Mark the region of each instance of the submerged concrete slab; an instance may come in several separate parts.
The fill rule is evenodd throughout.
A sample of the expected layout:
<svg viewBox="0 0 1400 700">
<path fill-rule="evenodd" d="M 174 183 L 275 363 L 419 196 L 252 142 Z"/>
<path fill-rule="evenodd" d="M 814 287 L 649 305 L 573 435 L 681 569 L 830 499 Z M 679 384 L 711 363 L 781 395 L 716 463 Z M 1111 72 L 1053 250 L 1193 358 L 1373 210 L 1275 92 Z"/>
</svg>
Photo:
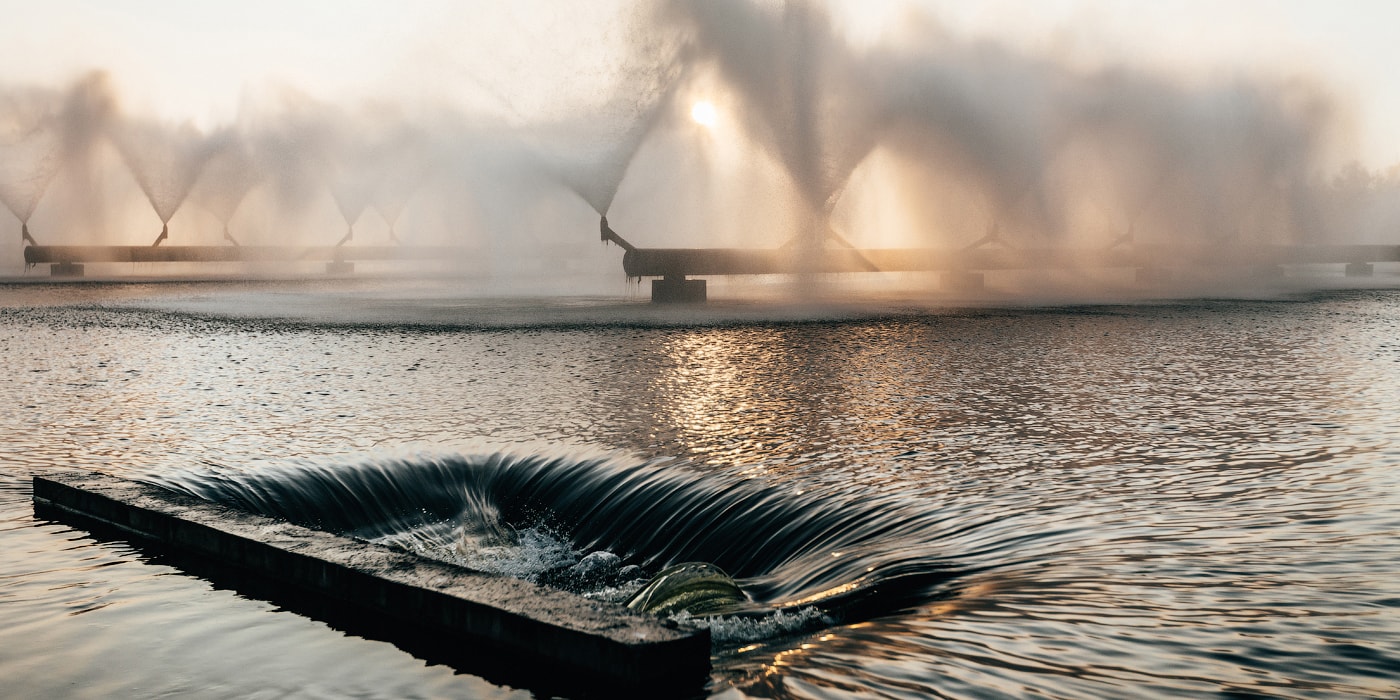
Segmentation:
<svg viewBox="0 0 1400 700">
<path fill-rule="evenodd" d="M 111 529 L 140 540 L 229 567 L 243 569 L 302 594 L 319 597 L 435 637 L 442 643 L 457 643 L 507 656 L 524 667 L 537 666 L 541 673 L 603 687 L 621 694 L 668 694 L 698 691 L 709 672 L 710 641 L 708 631 L 681 628 L 623 608 L 504 576 L 477 572 L 386 547 L 246 513 L 153 486 L 93 473 L 69 472 L 33 477 L 36 512 L 62 520 Z"/>
</svg>

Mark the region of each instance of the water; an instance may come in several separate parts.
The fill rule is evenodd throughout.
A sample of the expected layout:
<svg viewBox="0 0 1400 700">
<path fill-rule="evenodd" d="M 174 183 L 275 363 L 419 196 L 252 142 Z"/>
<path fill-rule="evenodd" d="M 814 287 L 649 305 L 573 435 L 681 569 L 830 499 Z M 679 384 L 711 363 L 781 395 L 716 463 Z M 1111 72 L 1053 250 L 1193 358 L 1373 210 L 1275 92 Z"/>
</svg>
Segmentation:
<svg viewBox="0 0 1400 700">
<path fill-rule="evenodd" d="M 1265 301 L 1213 300 L 1119 306 L 947 311 L 714 305 L 697 316 L 607 299 L 477 301 L 409 286 L 382 290 L 314 284 L 17 286 L 0 289 L 0 356 L 4 356 L 0 497 L 0 677 L 13 697 L 201 696 L 501 697 L 524 694 L 215 586 L 132 547 L 32 517 L 30 475 L 74 467 L 158 480 L 233 499 L 253 484 L 296 517 L 451 559 L 491 521 L 526 540 L 498 551 L 519 576 L 540 576 L 604 549 L 647 570 L 694 557 L 716 562 L 741 580 L 757 605 L 783 607 L 783 615 L 718 621 L 709 694 L 730 697 L 1396 697 L 1400 687 L 1400 371 L 1400 290 L 1332 291 Z"/>
</svg>

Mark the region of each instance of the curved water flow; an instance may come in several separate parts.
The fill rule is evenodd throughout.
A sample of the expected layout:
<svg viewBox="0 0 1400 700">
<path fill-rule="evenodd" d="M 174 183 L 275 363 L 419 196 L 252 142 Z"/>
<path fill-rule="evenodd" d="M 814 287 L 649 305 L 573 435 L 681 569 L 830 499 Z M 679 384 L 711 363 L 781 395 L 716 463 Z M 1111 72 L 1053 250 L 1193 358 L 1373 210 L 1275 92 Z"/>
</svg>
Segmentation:
<svg viewBox="0 0 1400 700">
<path fill-rule="evenodd" d="M 703 474 L 676 460 L 637 461 L 616 457 L 582 457 L 560 452 L 520 454 L 510 452 L 370 457 L 355 461 L 287 461 L 249 470 L 210 465 L 203 469 L 150 475 L 148 481 L 219 503 L 313 527 L 399 547 L 458 564 L 504 573 L 614 600 L 637 589 L 644 577 L 684 561 L 710 562 L 735 577 L 750 601 L 725 613 L 752 615 L 815 608 L 832 621 L 850 622 L 931 602 L 949 580 L 1010 543 L 1005 541 L 969 542 L 988 520 L 932 509 L 924 499 L 863 496 L 858 488 L 819 497 L 749 479 Z M 582 576 L 577 567 L 596 568 L 597 553 L 609 553 L 608 575 Z M 626 568 L 631 578 L 615 575 Z"/>
<path fill-rule="evenodd" d="M 753 613 L 695 620 L 715 633 L 711 694 L 726 697 L 1396 697 L 1400 689 L 1400 418 L 1400 294 L 1389 290 L 1325 293 L 1297 299 L 956 312 L 753 322 L 742 308 L 710 307 L 701 323 L 597 304 L 574 309 L 444 301 L 417 305 L 343 286 L 151 287 L 86 286 L 12 289 L 0 308 L 7 405 L 0 412 L 6 473 L 0 480 L 0 673 L 11 696 L 114 697 L 139 687 L 149 694 L 243 697 L 262 694 L 507 697 L 514 691 L 224 589 L 122 543 L 33 516 L 29 476 L 74 467 L 149 480 L 236 506 L 619 602 L 671 563 L 707 561 L 736 578 Z"/>
</svg>

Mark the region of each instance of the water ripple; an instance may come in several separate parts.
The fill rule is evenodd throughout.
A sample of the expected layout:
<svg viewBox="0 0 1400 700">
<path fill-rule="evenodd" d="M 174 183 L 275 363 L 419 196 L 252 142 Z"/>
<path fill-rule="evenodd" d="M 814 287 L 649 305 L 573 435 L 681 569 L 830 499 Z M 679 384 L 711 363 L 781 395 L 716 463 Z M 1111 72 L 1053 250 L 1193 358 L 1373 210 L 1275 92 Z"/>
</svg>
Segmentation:
<svg viewBox="0 0 1400 700">
<path fill-rule="evenodd" d="M 222 464 L 257 476 L 305 463 L 339 477 L 374 466 L 389 484 L 413 483 L 425 463 L 486 470 L 507 521 L 544 505 L 574 551 L 608 548 L 650 568 L 691 555 L 728 564 L 763 603 L 792 602 L 853 581 L 902 584 L 829 623 L 740 641 L 716 651 L 712 693 L 764 697 L 1050 697 L 1181 696 L 1396 697 L 1400 689 L 1400 434 L 1400 296 L 1390 291 L 1343 292 L 1275 302 L 1203 301 L 1154 306 L 900 314 L 793 322 L 620 323 L 614 311 L 546 324 L 354 323 L 355 307 L 337 308 L 335 324 L 192 312 L 161 296 L 231 291 L 88 289 L 78 298 L 43 304 L 27 296 L 0 304 L 1 377 L 0 598 L 6 617 L 0 667 L 9 691 L 28 696 L 65 694 L 54 663 L 96 696 L 138 686 L 157 693 L 242 696 L 313 687 L 335 696 L 508 695 L 497 688 L 184 577 L 129 548 L 33 519 L 27 487 L 31 474 L 72 467 L 165 479 Z M 463 500 L 373 488 L 364 503 L 392 504 L 406 494 L 457 517 Z M 374 536 L 380 520 L 358 516 L 327 525 Z M 425 521 L 420 542 L 441 540 Z"/>
</svg>

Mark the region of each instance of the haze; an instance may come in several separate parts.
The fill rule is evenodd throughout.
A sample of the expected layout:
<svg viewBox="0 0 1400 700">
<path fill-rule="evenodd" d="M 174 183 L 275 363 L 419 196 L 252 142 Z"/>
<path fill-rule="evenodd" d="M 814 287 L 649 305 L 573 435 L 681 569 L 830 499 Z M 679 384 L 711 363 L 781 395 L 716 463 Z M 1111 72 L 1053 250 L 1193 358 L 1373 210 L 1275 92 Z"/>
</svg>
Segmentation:
<svg viewBox="0 0 1400 700">
<path fill-rule="evenodd" d="M 1040 244 L 1105 245 L 1130 229 L 1147 239 L 1288 243 L 1377 239 L 1400 213 L 1397 134 L 1400 112 L 1387 70 L 1400 62 L 1387 31 L 1400 12 L 1385 3 L 1234 2 L 946 2 L 750 3 L 737 0 L 563 3 L 529 0 L 507 4 L 447 2 L 217 5 L 169 2 L 59 2 L 9 7 L 0 37 L 13 57 L 0 72 L 9 111 L 0 193 L 17 220 L 47 242 L 147 240 L 168 223 L 173 241 L 335 242 L 348 225 L 375 239 L 464 244 L 510 271 L 547 251 L 591 267 L 600 254 L 589 229 L 600 213 L 647 245 L 776 245 L 796 235 L 815 242 L 831 231 L 866 246 L 965 245 L 991 227 Z"/>
</svg>

